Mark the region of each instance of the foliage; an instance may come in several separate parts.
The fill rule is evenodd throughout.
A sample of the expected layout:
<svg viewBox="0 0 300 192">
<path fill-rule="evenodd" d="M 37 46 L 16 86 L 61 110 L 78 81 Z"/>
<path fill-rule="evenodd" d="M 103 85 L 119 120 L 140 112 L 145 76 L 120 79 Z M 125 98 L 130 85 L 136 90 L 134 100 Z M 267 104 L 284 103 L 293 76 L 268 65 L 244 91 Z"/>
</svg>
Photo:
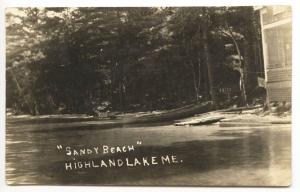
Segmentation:
<svg viewBox="0 0 300 192">
<path fill-rule="evenodd" d="M 257 20 L 249 20 L 254 14 L 252 7 L 236 7 L 228 8 L 220 7 L 152 8 L 10 8 L 6 9 L 7 29 L 7 107 L 11 107 L 20 112 L 27 112 L 33 114 L 58 113 L 87 113 L 92 114 L 105 103 L 105 110 L 117 110 L 122 111 L 135 110 L 151 110 L 172 108 L 196 101 L 212 100 L 218 102 L 219 89 L 225 86 L 227 81 L 232 85 L 238 84 L 238 77 L 232 75 L 233 71 L 224 64 L 227 57 L 238 53 L 224 45 L 234 43 L 225 34 L 230 30 L 241 48 L 245 39 L 250 43 L 255 43 L 255 25 Z M 249 51 L 242 49 L 240 54 L 245 57 Z M 244 22 L 248 22 L 248 27 L 244 27 Z M 223 71 L 228 71 L 227 78 Z"/>
</svg>

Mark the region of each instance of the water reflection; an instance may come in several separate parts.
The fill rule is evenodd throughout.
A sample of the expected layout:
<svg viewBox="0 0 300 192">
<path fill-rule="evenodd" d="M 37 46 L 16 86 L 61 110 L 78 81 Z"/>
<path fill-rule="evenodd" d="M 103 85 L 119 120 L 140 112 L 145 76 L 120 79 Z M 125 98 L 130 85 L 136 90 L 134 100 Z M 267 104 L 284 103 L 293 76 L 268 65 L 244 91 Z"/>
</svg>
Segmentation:
<svg viewBox="0 0 300 192">
<path fill-rule="evenodd" d="M 37 125 L 26 124 L 27 131 L 22 131 L 18 125 L 11 122 L 7 125 L 6 142 L 6 177 L 8 184 L 42 184 L 97 185 L 198 185 L 206 186 L 211 185 L 280 185 L 288 183 L 290 179 L 290 130 L 288 125 L 277 127 L 265 127 L 221 128 L 216 125 L 197 127 L 176 127 L 172 125 L 159 125 L 145 126 L 125 127 L 121 126 L 108 129 L 97 128 L 96 124 L 91 126 L 86 125 L 78 127 L 77 131 L 68 128 L 51 130 L 46 128 L 51 124 L 41 124 L 37 132 L 31 126 Z M 133 153 L 123 154 L 112 154 L 104 156 L 92 156 L 77 160 L 97 160 L 101 158 L 120 158 L 125 155 L 130 158 L 148 156 L 156 156 L 168 154 L 176 154 L 184 163 L 171 165 L 159 165 L 148 167 L 132 167 L 89 169 L 66 172 L 63 165 L 67 159 L 64 153 L 57 150 L 56 146 L 60 145 L 77 147 L 82 146 L 88 147 L 108 144 L 113 146 L 122 145 L 129 145 L 134 143 L 138 140 L 144 142 Z M 286 175 L 283 179 L 278 178 L 277 174 Z"/>
</svg>

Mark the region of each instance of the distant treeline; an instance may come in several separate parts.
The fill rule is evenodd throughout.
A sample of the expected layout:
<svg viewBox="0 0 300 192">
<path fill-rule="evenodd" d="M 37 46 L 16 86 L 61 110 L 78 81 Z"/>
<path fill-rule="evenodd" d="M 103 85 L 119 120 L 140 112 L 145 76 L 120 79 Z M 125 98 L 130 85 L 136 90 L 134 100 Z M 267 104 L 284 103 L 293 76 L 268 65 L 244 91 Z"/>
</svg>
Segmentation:
<svg viewBox="0 0 300 192">
<path fill-rule="evenodd" d="M 6 73 L 7 84 L 6 88 L 7 100 L 7 107 L 19 112 L 34 114 L 69 113 L 92 113 L 97 110 L 124 111 L 151 110 L 175 108 L 192 102 L 212 100 L 216 105 L 228 105 L 233 102 L 244 104 L 252 101 L 256 85 L 257 76 L 262 76 L 261 44 L 259 18 L 252 7 L 221 7 L 151 8 L 6 8 L 6 36 L 7 40 Z M 244 86 L 240 86 L 240 80 Z"/>
</svg>

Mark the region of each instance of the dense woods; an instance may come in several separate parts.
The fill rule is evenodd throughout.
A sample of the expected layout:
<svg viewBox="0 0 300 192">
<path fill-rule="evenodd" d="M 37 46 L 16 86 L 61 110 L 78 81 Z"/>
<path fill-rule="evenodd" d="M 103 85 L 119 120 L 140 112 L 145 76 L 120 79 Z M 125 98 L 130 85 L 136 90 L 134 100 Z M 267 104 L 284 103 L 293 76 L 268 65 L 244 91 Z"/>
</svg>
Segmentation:
<svg viewBox="0 0 300 192">
<path fill-rule="evenodd" d="M 233 104 L 242 105 L 253 102 L 257 95 L 257 77 L 263 77 L 263 71 L 261 55 L 261 42 L 258 16 L 251 7 L 203 7 L 131 8 L 6 8 L 6 35 L 7 39 L 6 72 L 6 105 L 17 113 L 43 114 L 64 113 L 83 113 L 92 114 L 96 111 L 139 111 L 169 109 L 175 108 L 196 102 L 212 101 L 217 107 L 225 107 Z"/>
</svg>

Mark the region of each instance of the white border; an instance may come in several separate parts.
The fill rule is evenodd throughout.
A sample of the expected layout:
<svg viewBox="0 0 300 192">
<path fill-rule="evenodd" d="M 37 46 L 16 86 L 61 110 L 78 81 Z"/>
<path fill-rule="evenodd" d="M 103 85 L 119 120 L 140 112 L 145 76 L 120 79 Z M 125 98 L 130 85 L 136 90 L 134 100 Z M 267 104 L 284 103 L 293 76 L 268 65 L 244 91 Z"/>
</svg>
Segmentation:
<svg viewBox="0 0 300 192">
<path fill-rule="evenodd" d="M 296 27 L 295 23 L 299 24 L 300 23 L 299 19 L 300 9 L 296 2 L 298 0 L 249 0 L 247 1 L 237 0 L 180 0 L 119 0 L 99 1 L 95 0 L 26 0 L 2 0 L 0 6 L 0 58 L 0 97 L 0 120 L 1 124 L 0 133 L 0 141 L 1 145 L 0 156 L 0 183 L 1 181 L 0 191 L 33 191 L 51 191 L 55 192 L 68 190 L 74 192 L 86 190 L 90 192 L 99 191 L 144 191 L 161 191 L 178 192 L 183 190 L 186 191 L 199 191 L 197 190 L 214 192 L 257 191 L 285 191 L 300 191 L 299 172 L 300 172 L 299 165 L 300 161 L 299 156 L 299 130 L 300 120 L 299 116 L 300 104 L 300 96 L 299 92 L 300 88 L 296 87 L 299 80 L 300 73 L 299 68 L 299 51 L 300 35 L 299 27 Z M 23 186 L 13 187 L 5 185 L 5 32 L 4 11 L 5 7 L 87 7 L 91 6 L 96 7 L 106 7 L 125 6 L 129 7 L 152 6 L 222 6 L 225 5 L 237 6 L 246 5 L 292 5 L 293 9 L 293 65 L 292 69 L 293 79 L 293 88 L 292 92 L 293 98 L 293 122 L 292 137 L 293 171 L 292 186 L 288 188 L 234 188 L 228 187 L 224 188 L 198 187 L 113 187 L 83 187 L 45 186 Z"/>
<path fill-rule="evenodd" d="M 105 6 L 103 7 L 112 6 L 118 6 L 122 7 L 131 6 L 135 7 L 148 6 L 214 6 L 233 5 L 237 6 L 246 5 L 274 5 L 293 4 L 293 0 L 247 0 L 242 1 L 240 0 L 212 0 L 208 1 L 204 0 L 186 0 L 182 1 L 178 0 L 134 0 L 127 1 L 119 0 L 111 0 L 107 1 L 101 0 L 67 0 L 63 1 L 59 0 L 41 0 L 37 1 L 33 0 L 28 0 L 24 1 L 20 0 L 4 0 L 4 6 L 8 7 L 13 6 L 25 6 L 42 7 L 46 6 L 59 7 L 85 7 L 89 6 L 98 7 Z"/>
</svg>

